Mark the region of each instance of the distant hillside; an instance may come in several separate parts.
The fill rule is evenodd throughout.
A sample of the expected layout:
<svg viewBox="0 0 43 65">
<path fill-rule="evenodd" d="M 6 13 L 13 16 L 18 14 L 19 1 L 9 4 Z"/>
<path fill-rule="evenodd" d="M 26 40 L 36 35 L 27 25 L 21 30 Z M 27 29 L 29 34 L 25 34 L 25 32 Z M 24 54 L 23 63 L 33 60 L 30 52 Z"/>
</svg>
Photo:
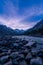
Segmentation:
<svg viewBox="0 0 43 65">
<path fill-rule="evenodd" d="M 12 28 L 7 27 L 4 25 L 0 25 L 0 35 L 12 35 L 16 33 L 11 29 Z"/>
<path fill-rule="evenodd" d="M 24 30 L 20 29 L 22 30 L 17 29 L 13 30 L 19 35 L 23 34 L 24 32 Z"/>
<path fill-rule="evenodd" d="M 0 25 L 0 35 L 20 35 L 25 31 L 23 30 L 16 29 L 14 30 L 4 25 Z"/>
<path fill-rule="evenodd" d="M 42 29 L 43 27 L 43 20 L 42 20 L 36 24 L 33 28 L 36 29 Z"/>
<path fill-rule="evenodd" d="M 33 28 L 29 29 L 23 33 L 25 34 L 23 35 L 27 35 L 38 36 L 43 36 L 43 20 L 42 20 L 36 24 Z"/>
<path fill-rule="evenodd" d="M 41 21 L 37 23 L 34 27 L 25 31 L 23 30 L 16 29 L 14 30 L 4 25 L 0 25 L 0 35 L 24 35 L 37 36 L 42 36 L 43 38 L 43 20 L 41 20 Z"/>
</svg>

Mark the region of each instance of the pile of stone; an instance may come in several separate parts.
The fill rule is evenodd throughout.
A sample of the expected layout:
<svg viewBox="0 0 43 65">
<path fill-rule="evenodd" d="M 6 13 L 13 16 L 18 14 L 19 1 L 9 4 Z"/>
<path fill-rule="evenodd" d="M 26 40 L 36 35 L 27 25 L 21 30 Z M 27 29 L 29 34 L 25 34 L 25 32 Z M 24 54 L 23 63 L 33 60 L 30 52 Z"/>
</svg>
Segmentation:
<svg viewBox="0 0 43 65">
<path fill-rule="evenodd" d="M 38 48 L 38 43 L 34 41 L 29 41 L 28 43 L 28 41 L 24 39 L 12 38 L 5 38 L 2 40 L 0 40 L 0 65 L 43 65 L 43 49 Z"/>
</svg>

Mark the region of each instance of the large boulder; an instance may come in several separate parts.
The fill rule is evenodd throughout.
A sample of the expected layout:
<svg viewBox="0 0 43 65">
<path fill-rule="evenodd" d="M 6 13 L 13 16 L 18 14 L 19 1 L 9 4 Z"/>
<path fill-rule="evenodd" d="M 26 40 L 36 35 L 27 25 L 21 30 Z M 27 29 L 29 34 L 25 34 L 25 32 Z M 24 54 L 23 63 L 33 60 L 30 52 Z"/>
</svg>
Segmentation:
<svg viewBox="0 0 43 65">
<path fill-rule="evenodd" d="M 30 59 L 31 61 L 32 57 L 31 53 L 28 53 L 25 59 L 28 65 L 29 63 L 30 65 Z"/>
<path fill-rule="evenodd" d="M 14 52 L 10 54 L 10 58 L 13 59 L 17 58 L 19 54 L 18 52 Z"/>
<path fill-rule="evenodd" d="M 0 63 L 4 64 L 5 63 L 8 61 L 9 61 L 9 56 L 8 55 L 6 56 L 2 56 L 0 59 Z"/>
<path fill-rule="evenodd" d="M 42 63 L 42 59 L 39 57 L 35 57 L 37 58 L 32 58 L 30 62 L 30 65 L 43 65 Z"/>
</svg>

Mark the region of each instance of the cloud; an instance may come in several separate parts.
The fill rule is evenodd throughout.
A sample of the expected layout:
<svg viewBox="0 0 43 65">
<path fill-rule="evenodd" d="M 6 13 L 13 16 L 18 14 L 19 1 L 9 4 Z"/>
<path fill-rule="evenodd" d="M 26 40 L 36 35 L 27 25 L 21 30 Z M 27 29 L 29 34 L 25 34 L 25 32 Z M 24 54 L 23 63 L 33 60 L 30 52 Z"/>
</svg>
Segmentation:
<svg viewBox="0 0 43 65">
<path fill-rule="evenodd" d="M 2 5 L 0 7 L 2 7 L 0 8 L 2 12 L 3 11 L 3 13 L 2 13 L 0 11 L 1 15 L 0 15 L 0 23 L 3 24 L 7 25 L 8 27 L 10 27 L 14 29 L 14 28 L 19 28 L 19 29 L 22 29 L 23 28 L 24 29 L 30 28 L 33 27 L 38 21 L 40 21 L 41 19 L 43 19 L 43 3 L 42 3 L 43 1 L 41 2 L 41 0 L 40 1 L 38 0 L 36 1 L 36 3 L 34 2 L 34 0 L 32 0 L 30 1 L 28 0 L 26 1 L 26 0 L 23 1 L 23 0 L 19 0 L 19 1 L 18 0 L 0 0 L 1 2 L 0 4 Z M 29 2 L 27 3 L 27 2 Z M 19 2 L 20 1 L 20 2 Z M 22 2 L 21 1 L 22 1 Z M 1 8 L 2 8 L 2 9 Z"/>
<path fill-rule="evenodd" d="M 18 22 L 20 21 L 16 20 L 12 20 L 14 19 L 8 20 L 6 20 L 2 18 L 0 18 L 1 25 L 2 24 L 3 24 L 7 26 L 8 27 L 10 27 L 14 29 L 16 28 L 17 29 L 26 29 L 31 27 L 29 26 L 25 24 L 25 25 Z M 15 24 L 15 22 L 16 22 L 16 23 Z"/>
</svg>

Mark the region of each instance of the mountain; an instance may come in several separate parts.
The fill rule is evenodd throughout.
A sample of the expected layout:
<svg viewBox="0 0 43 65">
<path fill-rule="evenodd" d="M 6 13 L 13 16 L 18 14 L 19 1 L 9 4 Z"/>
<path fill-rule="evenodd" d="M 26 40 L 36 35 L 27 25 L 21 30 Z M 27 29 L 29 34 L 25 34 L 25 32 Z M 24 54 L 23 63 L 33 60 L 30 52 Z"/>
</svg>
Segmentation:
<svg viewBox="0 0 43 65">
<path fill-rule="evenodd" d="M 17 33 L 12 29 L 4 25 L 0 25 L 0 35 L 13 35 Z"/>
<path fill-rule="evenodd" d="M 36 24 L 33 28 L 29 29 L 23 33 L 25 34 L 23 35 L 27 35 L 36 36 L 43 36 L 43 20 L 42 20 Z"/>
<path fill-rule="evenodd" d="M 20 35 L 25 32 L 23 31 L 25 30 L 20 29 L 22 30 L 17 29 L 13 30 L 19 35 Z"/>
<path fill-rule="evenodd" d="M 11 29 L 11 28 L 4 25 L 0 25 L 0 35 L 21 35 L 24 31 L 25 30 L 14 29 L 16 30 Z"/>
<path fill-rule="evenodd" d="M 37 36 L 43 36 L 43 20 L 41 20 L 41 21 L 37 23 L 34 27 L 25 31 L 23 30 L 16 29 L 12 29 L 4 25 L 0 25 L 0 35 L 24 35 Z"/>
<path fill-rule="evenodd" d="M 34 29 L 42 29 L 43 27 L 43 20 L 42 20 L 36 24 L 33 28 Z"/>
</svg>

